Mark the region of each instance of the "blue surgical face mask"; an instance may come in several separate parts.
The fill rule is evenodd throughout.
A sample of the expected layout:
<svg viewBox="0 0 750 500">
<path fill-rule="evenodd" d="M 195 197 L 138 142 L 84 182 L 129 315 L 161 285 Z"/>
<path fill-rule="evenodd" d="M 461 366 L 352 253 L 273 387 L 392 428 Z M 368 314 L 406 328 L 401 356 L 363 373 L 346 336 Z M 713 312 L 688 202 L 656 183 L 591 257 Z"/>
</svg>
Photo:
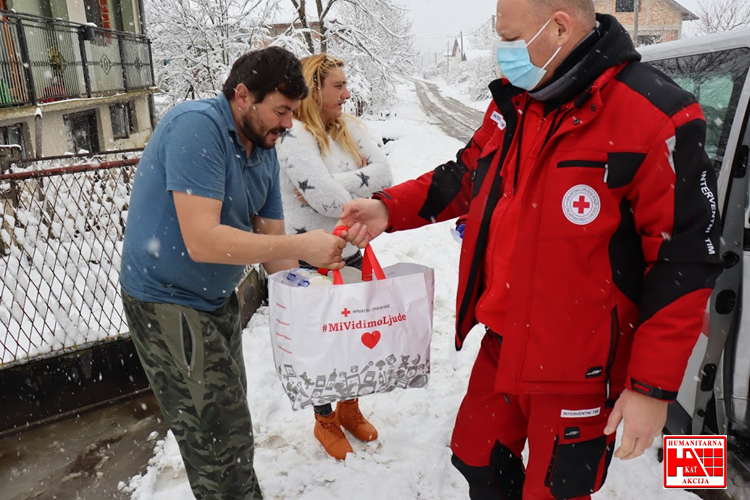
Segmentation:
<svg viewBox="0 0 750 500">
<path fill-rule="evenodd" d="M 543 67 L 537 67 L 531 62 L 528 47 L 544 30 L 550 24 L 551 18 L 537 33 L 527 44 L 524 40 L 506 41 L 500 41 L 498 45 L 497 54 L 497 60 L 500 66 L 503 76 L 508 79 L 511 84 L 517 87 L 530 91 L 536 87 L 546 74 L 546 68 L 558 54 L 563 47 L 559 47 Z"/>
</svg>

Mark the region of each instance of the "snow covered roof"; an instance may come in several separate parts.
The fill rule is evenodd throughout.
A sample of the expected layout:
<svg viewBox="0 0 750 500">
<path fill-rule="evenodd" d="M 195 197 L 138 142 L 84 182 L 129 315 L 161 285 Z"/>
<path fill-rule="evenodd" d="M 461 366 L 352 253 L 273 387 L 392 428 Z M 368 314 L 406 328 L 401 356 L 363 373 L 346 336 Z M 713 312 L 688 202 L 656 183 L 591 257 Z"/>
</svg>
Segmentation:
<svg viewBox="0 0 750 500">
<path fill-rule="evenodd" d="M 450 47 L 443 52 L 443 57 L 455 57 L 460 54 L 460 49 L 457 38 L 455 39 Z"/>
<path fill-rule="evenodd" d="M 675 0 L 662 0 L 666 3 L 673 8 L 681 13 L 683 21 L 687 21 L 698 20 L 699 17 Z"/>
<path fill-rule="evenodd" d="M 691 38 L 686 38 L 675 41 L 652 45 L 639 47 L 638 49 L 645 61 L 669 57 L 678 57 L 684 55 L 707 52 L 726 50 L 742 47 L 750 47 L 750 28 L 741 28 L 733 30 L 715 34 Z"/>
</svg>

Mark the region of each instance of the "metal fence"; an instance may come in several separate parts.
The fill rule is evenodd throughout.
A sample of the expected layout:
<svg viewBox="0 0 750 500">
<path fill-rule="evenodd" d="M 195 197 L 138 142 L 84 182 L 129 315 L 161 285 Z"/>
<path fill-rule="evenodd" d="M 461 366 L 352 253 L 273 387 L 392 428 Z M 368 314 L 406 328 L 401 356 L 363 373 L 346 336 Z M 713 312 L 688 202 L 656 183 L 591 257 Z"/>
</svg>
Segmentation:
<svg viewBox="0 0 750 500">
<path fill-rule="evenodd" d="M 0 369 L 45 356 L 52 356 L 97 344 L 127 331 L 119 295 L 118 281 L 125 222 L 133 179 L 140 152 L 130 151 L 75 158 L 68 157 L 15 162 L 4 172 L 0 172 L 0 323 L 5 331 L 0 333 Z"/>
<path fill-rule="evenodd" d="M 25 105 L 146 88 L 154 86 L 154 76 L 150 40 L 144 36 L 65 21 L 0 10 L 0 102 L 0 106 Z"/>
</svg>

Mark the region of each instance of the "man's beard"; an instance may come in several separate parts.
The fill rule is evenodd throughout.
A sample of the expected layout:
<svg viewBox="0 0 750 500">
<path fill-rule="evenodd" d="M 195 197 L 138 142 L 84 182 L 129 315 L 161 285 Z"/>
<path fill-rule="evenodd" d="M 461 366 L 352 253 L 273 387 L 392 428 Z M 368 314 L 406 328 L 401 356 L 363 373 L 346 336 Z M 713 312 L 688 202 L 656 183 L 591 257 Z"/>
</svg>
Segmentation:
<svg viewBox="0 0 750 500">
<path fill-rule="evenodd" d="M 274 132 L 281 134 L 287 130 L 283 127 L 269 129 L 264 132 L 265 127 L 257 115 L 257 111 L 253 110 L 249 114 L 242 117 L 240 126 L 242 135 L 256 146 L 265 150 L 273 149 L 276 142 L 270 143 L 267 135 Z"/>
</svg>

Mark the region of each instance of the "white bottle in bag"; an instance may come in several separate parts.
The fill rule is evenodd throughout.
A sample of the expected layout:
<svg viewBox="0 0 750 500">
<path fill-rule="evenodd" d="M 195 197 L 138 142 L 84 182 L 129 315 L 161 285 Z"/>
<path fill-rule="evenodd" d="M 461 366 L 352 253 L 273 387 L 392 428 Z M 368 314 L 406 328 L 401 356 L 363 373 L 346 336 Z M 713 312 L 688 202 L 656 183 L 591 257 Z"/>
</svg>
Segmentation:
<svg viewBox="0 0 750 500">
<path fill-rule="evenodd" d="M 296 268 L 288 271 L 285 278 L 285 283 L 287 286 L 307 288 L 311 287 L 333 285 L 333 279 L 318 273 L 318 272 L 306 269 Z"/>
</svg>

